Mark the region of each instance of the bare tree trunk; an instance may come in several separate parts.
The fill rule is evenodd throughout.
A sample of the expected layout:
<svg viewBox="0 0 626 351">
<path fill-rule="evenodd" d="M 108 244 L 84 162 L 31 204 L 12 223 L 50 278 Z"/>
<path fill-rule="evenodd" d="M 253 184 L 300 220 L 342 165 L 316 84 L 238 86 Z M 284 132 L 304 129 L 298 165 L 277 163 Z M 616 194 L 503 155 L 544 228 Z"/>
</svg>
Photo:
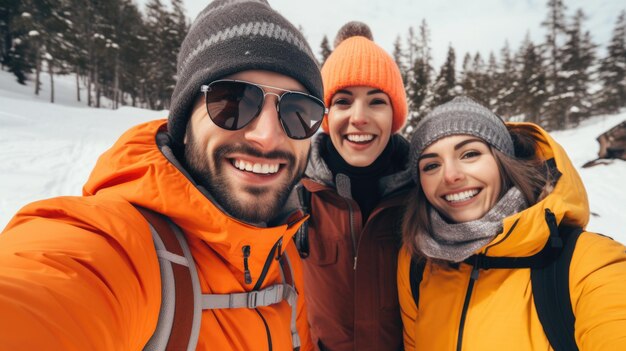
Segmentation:
<svg viewBox="0 0 626 351">
<path fill-rule="evenodd" d="M 146 102 L 147 102 L 146 94 L 145 90 L 145 83 L 142 83 L 141 88 L 141 97 L 140 99 L 141 103 L 140 107 L 144 107 Z"/>
<path fill-rule="evenodd" d="M 101 88 L 99 82 L 99 72 L 98 63 L 96 63 L 94 75 L 94 82 L 96 97 L 96 107 L 99 108 L 100 108 L 100 102 Z"/>
<path fill-rule="evenodd" d="M 53 103 L 54 103 L 54 73 L 53 64 L 52 60 L 48 60 L 48 66 L 50 78 L 50 102 Z"/>
<path fill-rule="evenodd" d="M 77 97 L 77 101 L 79 102 L 81 101 L 80 96 L 80 92 L 79 75 L 79 71 L 80 73 L 78 66 L 76 68 L 76 73 L 75 71 L 76 77 L 76 85 Z"/>
<path fill-rule="evenodd" d="M 92 103 L 91 89 L 92 85 L 93 73 L 92 69 L 90 69 L 88 74 L 87 87 L 87 94 L 88 106 L 90 106 L 90 108 L 93 104 Z"/>
<path fill-rule="evenodd" d="M 41 64 L 40 51 L 39 46 L 36 50 L 36 71 L 35 90 L 35 95 L 39 95 L 40 87 L 40 76 Z"/>
<path fill-rule="evenodd" d="M 114 86 L 114 95 L 113 108 L 116 109 L 119 107 L 120 94 L 119 89 L 119 61 L 117 58 L 117 54 L 116 56 L 115 65 Z"/>
</svg>

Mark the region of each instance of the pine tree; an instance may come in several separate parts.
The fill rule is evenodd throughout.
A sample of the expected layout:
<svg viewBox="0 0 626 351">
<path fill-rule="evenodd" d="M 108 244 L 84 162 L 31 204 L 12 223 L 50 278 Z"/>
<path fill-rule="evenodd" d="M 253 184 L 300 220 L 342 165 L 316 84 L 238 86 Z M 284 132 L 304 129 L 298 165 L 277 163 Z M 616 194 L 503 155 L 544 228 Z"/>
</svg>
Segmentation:
<svg viewBox="0 0 626 351">
<path fill-rule="evenodd" d="M 429 99 L 432 94 L 431 90 L 434 70 L 432 66 L 432 59 L 430 41 L 430 32 L 426 20 L 423 18 L 419 28 L 419 33 L 417 49 L 417 56 L 413 66 L 413 78 L 411 87 L 412 95 L 409 96 L 410 103 L 415 113 L 415 120 L 417 121 L 423 117 L 434 107 Z"/>
<path fill-rule="evenodd" d="M 497 85 L 496 81 L 498 78 L 498 65 L 496 57 L 494 53 L 490 52 L 485 74 L 483 78 L 484 80 L 481 85 L 482 85 L 485 92 L 486 101 L 486 105 L 489 109 L 493 111 L 499 103 L 497 95 L 499 88 Z"/>
<path fill-rule="evenodd" d="M 457 91 L 461 89 L 456 85 L 455 67 L 456 63 L 455 52 L 452 46 L 450 45 L 445 63 L 442 66 L 433 87 L 433 106 L 437 106 L 446 102 L 447 102 L 457 95 Z"/>
<path fill-rule="evenodd" d="M 497 101 L 494 107 L 494 112 L 501 116 L 507 120 L 516 114 L 516 107 L 515 103 L 517 99 L 517 95 L 520 90 L 518 74 L 516 68 L 515 61 L 511 53 L 508 40 L 500 51 L 501 60 L 495 78 L 493 79 L 494 89 L 494 95 Z"/>
<path fill-rule="evenodd" d="M 141 92 L 142 82 L 146 77 L 144 63 L 151 59 L 147 56 L 147 43 L 149 39 L 146 35 L 147 31 L 144 21 L 140 12 L 132 0 L 123 0 L 121 15 L 119 22 L 121 25 L 119 29 L 119 35 L 118 39 L 120 43 L 119 58 L 119 68 L 118 73 L 119 79 L 120 103 L 124 104 L 127 103 L 124 95 L 128 95 L 130 99 L 129 103 L 133 106 L 138 106 L 141 101 Z"/>
<path fill-rule="evenodd" d="M 406 61 L 411 66 L 416 59 L 419 45 L 417 36 L 413 27 L 409 27 L 407 36 L 406 45 L 406 51 L 405 55 Z"/>
<path fill-rule="evenodd" d="M 169 103 L 175 86 L 176 80 L 177 65 L 176 65 L 179 48 L 185 37 L 189 28 L 189 24 L 186 17 L 183 2 L 182 0 L 171 0 L 173 11 L 166 14 L 166 18 L 168 25 L 165 45 L 166 51 L 162 54 L 166 57 L 163 63 L 166 72 L 164 72 L 165 85 L 160 99 L 164 102 L 163 105 L 164 108 L 169 108 Z"/>
<path fill-rule="evenodd" d="M 546 75 L 541 56 L 536 47 L 527 34 L 527 36 L 520 49 L 518 57 L 520 69 L 519 85 L 520 89 L 516 95 L 516 100 L 515 104 L 524 121 L 536 123 L 546 127 L 546 122 L 543 107 L 547 97 L 546 86 Z"/>
<path fill-rule="evenodd" d="M 329 42 L 328 37 L 324 35 L 321 42 L 320 47 L 320 57 L 321 55 L 320 65 L 323 66 L 327 59 L 330 55 L 332 52 Z"/>
<path fill-rule="evenodd" d="M 408 81 L 407 72 L 408 71 L 407 66 L 405 63 L 405 55 L 403 51 L 401 41 L 401 37 L 398 35 L 395 40 L 393 45 L 393 49 L 392 56 L 394 60 L 400 71 L 403 81 L 406 85 Z"/>
<path fill-rule="evenodd" d="M 29 34 L 32 28 L 31 24 L 32 15 L 26 11 L 26 4 L 19 0 L 5 0 L 0 5 L 0 64 L 8 68 L 9 72 L 13 73 L 17 79 L 18 83 L 24 85 L 27 79 L 27 74 L 31 73 L 34 67 L 32 58 L 34 50 Z"/>
<path fill-rule="evenodd" d="M 462 71 L 460 75 L 460 84 L 462 88 L 463 94 L 469 96 L 475 96 L 475 85 L 474 74 L 472 64 L 472 58 L 470 53 L 466 53 L 463 59 L 462 67 Z"/>
<path fill-rule="evenodd" d="M 81 101 L 80 88 L 80 82 L 81 78 L 87 71 L 88 53 L 87 49 L 88 43 L 87 33 L 86 28 L 91 20 L 88 11 L 87 0 L 68 0 L 68 7 L 65 11 L 68 22 L 68 26 L 65 35 L 69 47 L 67 60 L 69 65 L 71 66 L 76 78 L 76 95 L 77 101 Z"/>
<path fill-rule="evenodd" d="M 563 112 L 563 127 L 568 128 L 576 125 L 583 119 L 590 115 L 592 104 L 589 91 L 591 82 L 590 75 L 590 70 L 594 63 L 595 57 L 594 52 L 595 46 L 591 41 L 590 34 L 583 35 L 582 30 L 582 23 L 585 17 L 583 10 L 578 10 L 571 25 L 567 29 L 568 40 L 562 48 L 560 55 L 562 59 L 562 65 L 559 73 L 559 77 L 563 84 L 563 93 L 560 100 L 565 109 Z"/>
<path fill-rule="evenodd" d="M 412 49 L 413 53 L 405 55 L 406 59 L 411 56 L 414 58 L 410 65 L 404 78 L 409 106 L 409 114 L 407 122 L 402 132 L 405 137 L 409 135 L 424 115 L 425 116 L 433 106 L 432 100 L 431 85 L 433 73 L 430 43 L 430 32 L 426 21 L 423 19 L 419 29 L 419 36 L 415 37 L 413 34 L 412 41 Z M 409 33 L 413 33 L 410 28 Z"/>
<path fill-rule="evenodd" d="M 599 68 L 599 78 L 602 83 L 602 88 L 599 92 L 597 97 L 599 112 L 604 113 L 617 113 L 620 108 L 626 106 L 626 11 L 622 11 L 619 15 L 613 32 L 612 37 L 607 49 L 607 56 L 602 59 Z"/>
<path fill-rule="evenodd" d="M 565 118 L 568 107 L 567 97 L 568 95 L 565 89 L 565 83 L 562 75 L 559 75 L 562 65 L 561 46 L 566 34 L 565 12 L 566 8 L 564 4 L 563 0 L 548 0 L 548 18 L 541 24 L 549 30 L 546 39 L 546 57 L 549 69 L 546 78 L 548 96 L 550 97 L 546 100 L 545 113 L 548 125 L 546 127 L 550 129 L 561 129 L 565 127 Z"/>
<path fill-rule="evenodd" d="M 173 75 L 171 72 L 171 62 L 176 60 L 169 46 L 169 32 L 173 24 L 165 7 L 160 0 L 150 0 L 146 6 L 146 21 L 148 38 L 150 38 L 147 42 L 147 51 L 149 55 L 145 58 L 144 66 L 147 67 L 144 92 L 146 100 L 150 109 L 162 109 L 166 107 L 168 97 L 167 88 Z"/>
<path fill-rule="evenodd" d="M 490 97 L 487 90 L 488 90 L 487 86 L 489 83 L 486 77 L 486 66 L 484 61 L 480 53 L 476 52 L 472 61 L 472 70 L 474 73 L 474 82 L 475 90 L 473 93 L 472 98 L 484 106 L 490 107 L 489 101 Z"/>
</svg>

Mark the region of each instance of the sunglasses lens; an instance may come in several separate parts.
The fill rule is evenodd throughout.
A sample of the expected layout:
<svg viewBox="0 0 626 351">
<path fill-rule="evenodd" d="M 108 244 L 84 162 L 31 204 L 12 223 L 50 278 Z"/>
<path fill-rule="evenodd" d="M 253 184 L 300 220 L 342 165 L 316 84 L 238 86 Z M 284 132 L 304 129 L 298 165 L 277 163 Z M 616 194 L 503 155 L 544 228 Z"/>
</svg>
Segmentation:
<svg viewBox="0 0 626 351">
<path fill-rule="evenodd" d="M 210 117 L 215 124 L 220 127 L 229 130 L 237 130 L 243 128 L 255 118 L 262 108 L 263 100 L 263 92 L 260 87 L 242 82 L 218 81 L 209 85 L 208 89 L 205 96 L 205 100 L 207 111 Z"/>
<path fill-rule="evenodd" d="M 298 93 L 285 93 L 281 99 L 279 106 L 281 122 L 288 136 L 294 139 L 303 139 L 311 137 L 318 129 L 323 119 L 325 108 L 322 102 L 314 99 L 307 95 Z"/>
</svg>

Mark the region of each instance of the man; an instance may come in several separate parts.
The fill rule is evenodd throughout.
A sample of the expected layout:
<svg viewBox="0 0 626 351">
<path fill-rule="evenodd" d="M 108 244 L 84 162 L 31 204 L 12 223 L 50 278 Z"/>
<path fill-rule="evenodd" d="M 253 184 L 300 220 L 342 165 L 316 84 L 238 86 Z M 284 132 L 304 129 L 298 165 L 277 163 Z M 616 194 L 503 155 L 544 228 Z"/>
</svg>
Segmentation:
<svg viewBox="0 0 626 351">
<path fill-rule="evenodd" d="M 155 250 L 154 231 L 139 210 L 148 209 L 168 219 L 183 235 L 195 262 L 190 268 L 202 292 L 201 322 L 191 333 L 199 338 L 186 349 L 211 350 L 279 350 L 312 349 L 302 297 L 301 265 L 291 238 L 304 219 L 300 213 L 284 213 L 286 199 L 306 167 L 311 138 L 321 123 L 325 110 L 322 100 L 322 84 L 316 60 L 301 33 L 264 1 L 216 0 L 198 15 L 183 43 L 178 60 L 178 79 L 172 98 L 168 121 L 153 121 L 128 130 L 111 149 L 101 156 L 83 190 L 83 197 L 62 197 L 34 203 L 22 208 L 0 236 L 0 350 L 129 350 L 156 349 L 171 340 L 178 325 L 173 322 L 172 335 L 155 336 L 169 302 L 162 298 L 163 274 L 158 265 L 161 258 L 182 264 L 179 256 Z M 288 280 L 281 265 L 287 255 L 298 298 L 266 303 L 251 301 L 260 291 Z M 247 297 L 243 305 L 214 306 L 215 298 Z"/>
</svg>

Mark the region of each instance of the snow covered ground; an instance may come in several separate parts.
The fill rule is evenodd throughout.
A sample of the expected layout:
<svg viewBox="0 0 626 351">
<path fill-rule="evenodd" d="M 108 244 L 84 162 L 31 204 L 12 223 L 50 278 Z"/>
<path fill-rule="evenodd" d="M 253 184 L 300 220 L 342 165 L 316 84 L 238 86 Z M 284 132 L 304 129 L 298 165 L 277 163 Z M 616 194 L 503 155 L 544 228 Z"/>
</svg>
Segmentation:
<svg viewBox="0 0 626 351">
<path fill-rule="evenodd" d="M 80 195 L 82 187 L 99 155 L 109 147 L 123 131 L 136 124 L 153 119 L 167 117 L 167 111 L 151 111 L 126 107 L 115 110 L 86 108 L 84 95 L 81 103 L 76 102 L 75 80 L 71 77 L 55 77 L 56 104 L 49 103 L 49 89 L 45 75 L 42 95 L 38 97 L 33 96 L 33 85 L 19 86 L 8 72 L 0 71 L 0 228 L 3 228 L 17 210 L 29 202 L 60 195 Z M 597 157 L 598 145 L 595 137 L 626 119 L 626 111 L 618 115 L 594 117 L 576 129 L 553 133 L 556 140 L 564 146 L 581 175 L 588 192 L 592 215 L 588 229 L 608 235 L 626 244 L 626 193 L 624 182 L 626 175 L 626 161 L 616 160 L 607 165 L 599 165 L 586 169 L 580 168 L 584 163 Z"/>
</svg>

